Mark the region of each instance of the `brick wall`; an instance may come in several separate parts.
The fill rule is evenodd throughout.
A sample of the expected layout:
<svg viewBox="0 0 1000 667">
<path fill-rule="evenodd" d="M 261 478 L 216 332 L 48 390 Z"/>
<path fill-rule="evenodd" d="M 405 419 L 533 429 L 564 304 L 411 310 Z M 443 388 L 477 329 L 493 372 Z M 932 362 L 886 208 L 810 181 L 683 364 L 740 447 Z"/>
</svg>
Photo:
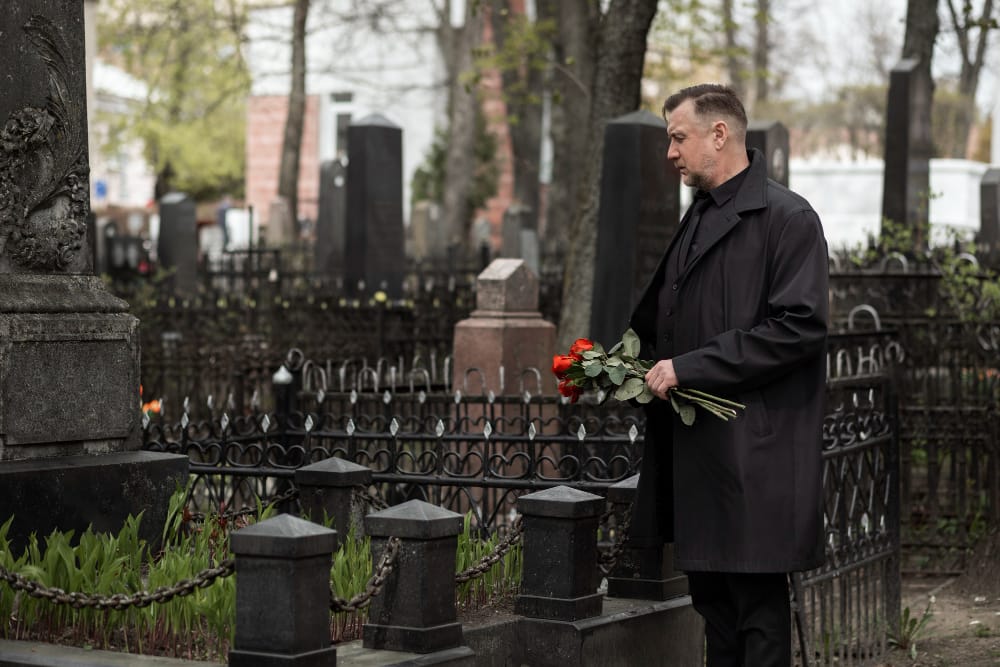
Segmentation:
<svg viewBox="0 0 1000 667">
<path fill-rule="evenodd" d="M 247 203 L 253 206 L 255 218 L 259 224 L 266 224 L 270 205 L 277 195 L 278 181 L 284 130 L 288 105 L 288 96 L 252 96 L 249 101 L 247 125 L 247 174 L 246 193 Z M 299 189 L 299 217 L 315 221 L 317 216 L 319 187 L 319 96 L 310 94 L 307 98 L 300 162 Z"/>
</svg>

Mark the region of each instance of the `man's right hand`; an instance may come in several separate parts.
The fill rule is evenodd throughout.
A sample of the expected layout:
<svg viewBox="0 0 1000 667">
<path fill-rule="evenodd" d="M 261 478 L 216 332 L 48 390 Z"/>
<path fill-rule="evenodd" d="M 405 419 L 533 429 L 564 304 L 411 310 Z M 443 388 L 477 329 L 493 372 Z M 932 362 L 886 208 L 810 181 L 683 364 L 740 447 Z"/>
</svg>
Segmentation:
<svg viewBox="0 0 1000 667">
<path fill-rule="evenodd" d="M 666 359 L 657 362 L 645 375 L 645 382 L 655 396 L 666 401 L 668 391 L 674 387 L 678 386 L 678 382 L 671 359 Z"/>
</svg>

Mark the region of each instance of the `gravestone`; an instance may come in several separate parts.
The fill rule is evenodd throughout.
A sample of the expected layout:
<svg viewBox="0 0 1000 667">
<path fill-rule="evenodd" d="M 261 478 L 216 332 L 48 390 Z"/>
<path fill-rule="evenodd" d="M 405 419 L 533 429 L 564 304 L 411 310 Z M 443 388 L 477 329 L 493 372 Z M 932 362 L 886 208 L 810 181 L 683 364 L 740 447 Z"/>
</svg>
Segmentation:
<svg viewBox="0 0 1000 667">
<path fill-rule="evenodd" d="M 400 298 L 405 270 L 404 253 L 402 152 L 402 129 L 376 113 L 353 123 L 348 128 L 349 161 L 347 171 L 347 230 L 345 248 L 345 284 L 354 291 L 362 281 L 367 291 L 383 290 L 390 298 Z"/>
<path fill-rule="evenodd" d="M 748 148 L 755 148 L 761 151 L 765 158 L 769 177 L 788 188 L 789 183 L 789 164 L 790 146 L 788 129 L 779 121 L 756 121 L 749 123 L 746 138 L 746 144 Z"/>
<path fill-rule="evenodd" d="M 605 129 L 593 297 L 589 335 L 607 347 L 617 342 L 628 325 L 628 318 L 641 290 L 651 277 L 678 226 L 680 218 L 680 174 L 666 159 L 669 140 L 664 120 L 647 111 L 638 111 L 610 121 Z"/>
<path fill-rule="evenodd" d="M 1000 251 L 1000 168 L 993 167 L 987 170 L 983 175 L 980 186 L 980 230 L 977 238 L 977 242 L 982 250 L 992 255 Z"/>
<path fill-rule="evenodd" d="M 288 201 L 283 197 L 279 196 L 270 202 L 265 236 L 266 244 L 273 248 L 279 248 L 292 242 L 295 237 L 294 225 Z"/>
<path fill-rule="evenodd" d="M 317 221 L 316 266 L 319 272 L 330 279 L 342 276 L 344 265 L 345 237 L 346 227 L 346 179 L 347 173 L 346 160 L 336 159 L 322 162 L 320 176 L 320 190 Z"/>
<path fill-rule="evenodd" d="M 441 219 L 440 205 L 425 200 L 414 203 L 411 214 L 410 227 L 411 243 L 411 255 L 415 260 L 432 264 L 448 261 L 448 237 Z"/>
<path fill-rule="evenodd" d="M 7 0 L 0 18 L 0 79 L 3 83 L 0 113 L 0 331 L 0 521 L 14 516 L 9 535 L 17 549 L 32 531 L 43 535 L 55 529 L 119 530 L 126 516 L 146 509 L 142 535 L 155 542 L 165 517 L 167 498 L 187 472 L 187 457 L 139 451 L 139 322 L 127 312 L 129 304 L 107 292 L 101 280 L 92 274 L 86 219 L 89 212 L 88 157 L 84 49 L 83 3 L 60 0 Z"/>
<path fill-rule="evenodd" d="M 918 74 L 918 61 L 911 59 L 903 59 L 891 70 L 887 105 L 882 215 L 882 219 L 905 225 L 917 233 L 917 241 L 926 244 L 926 235 L 921 236 L 920 231 L 926 229 L 928 222 L 929 200 L 929 164 L 932 145 L 928 137 L 923 136 L 918 116 L 919 107 L 920 87 L 926 85 Z"/>
<path fill-rule="evenodd" d="M 538 232 L 535 224 L 537 220 L 530 208 L 516 203 L 508 208 L 503 217 L 501 234 L 502 240 L 502 256 L 506 258 L 514 258 L 523 259 L 527 265 L 534 273 L 538 274 L 540 269 Z"/>
<path fill-rule="evenodd" d="M 198 256 L 198 234 L 195 201 L 185 194 L 175 192 L 164 195 L 160 201 L 160 226 L 157 247 L 157 254 L 161 268 L 171 272 L 166 284 L 175 292 L 181 294 L 191 294 L 196 290 L 198 278 L 197 268 Z"/>
</svg>

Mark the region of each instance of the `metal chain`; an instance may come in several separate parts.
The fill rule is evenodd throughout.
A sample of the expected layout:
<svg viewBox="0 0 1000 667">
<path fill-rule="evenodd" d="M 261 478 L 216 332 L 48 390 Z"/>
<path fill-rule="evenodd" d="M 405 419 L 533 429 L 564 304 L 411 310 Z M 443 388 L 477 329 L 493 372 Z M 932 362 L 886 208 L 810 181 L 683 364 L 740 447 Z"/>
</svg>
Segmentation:
<svg viewBox="0 0 1000 667">
<path fill-rule="evenodd" d="M 355 487 L 352 495 L 356 500 L 372 506 L 377 512 L 388 508 L 388 503 L 380 496 L 376 490 L 369 486 L 365 485 L 360 485 Z"/>
<path fill-rule="evenodd" d="M 605 576 L 609 575 L 613 570 L 618 560 L 624 550 L 632 517 L 633 504 L 630 504 L 623 513 L 620 528 L 617 532 L 615 540 L 611 548 L 606 552 L 599 555 L 598 560 L 598 564 L 601 571 Z"/>
<path fill-rule="evenodd" d="M 457 584 L 465 583 L 481 576 L 502 560 L 505 554 L 516 544 L 520 542 L 523 532 L 523 525 L 522 516 L 518 515 L 513 524 L 510 531 L 495 547 L 490 553 L 481 558 L 479 562 L 456 574 L 455 579 Z"/>
<path fill-rule="evenodd" d="M 85 608 L 96 608 L 104 610 L 122 610 L 132 607 L 146 607 L 154 603 L 161 604 L 178 597 L 187 596 L 199 588 L 206 588 L 217 579 L 231 576 L 235 569 L 234 559 L 228 559 L 221 562 L 218 566 L 204 570 L 191 579 L 184 579 L 173 585 L 158 588 L 152 592 L 143 591 L 129 595 L 123 594 L 114 594 L 106 596 L 76 592 L 66 592 L 62 589 L 45 586 L 22 575 L 11 572 L 0 566 L 0 580 L 7 582 L 12 589 L 25 592 L 32 597 L 46 600 L 53 604 L 71 606 L 76 609 Z"/>
<path fill-rule="evenodd" d="M 331 589 L 330 594 L 330 609 L 334 612 L 349 612 L 358 610 L 370 604 L 372 598 L 379 594 L 389 575 L 393 570 L 401 547 L 401 540 L 396 537 L 389 537 L 383 551 L 363 592 L 357 594 L 348 600 L 338 597 Z"/>
<path fill-rule="evenodd" d="M 275 497 L 262 501 L 260 505 L 262 509 L 266 509 L 284 502 L 298 498 L 300 491 L 296 488 L 290 488 L 289 490 Z M 230 510 L 214 516 L 221 520 L 232 520 L 247 516 L 256 515 L 258 512 L 257 508 L 245 508 L 241 510 Z M 204 522 L 206 518 L 206 514 L 202 512 L 190 512 L 186 514 L 186 520 L 197 522 Z"/>
</svg>

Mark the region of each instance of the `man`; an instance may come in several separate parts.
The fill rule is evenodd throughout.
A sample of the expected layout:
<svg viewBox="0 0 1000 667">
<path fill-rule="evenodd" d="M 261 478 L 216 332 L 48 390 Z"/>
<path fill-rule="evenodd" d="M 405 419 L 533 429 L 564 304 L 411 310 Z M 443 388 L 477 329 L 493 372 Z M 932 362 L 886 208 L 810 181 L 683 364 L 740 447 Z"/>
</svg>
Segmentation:
<svg viewBox="0 0 1000 667">
<path fill-rule="evenodd" d="M 740 100 L 729 87 L 705 84 L 683 89 L 666 100 L 663 110 L 670 141 L 667 157 L 679 168 L 684 184 L 697 188 L 695 199 L 632 315 L 631 325 L 643 342 L 643 354 L 659 360 L 645 377 L 649 388 L 662 400 L 673 387 L 702 390 L 728 397 L 747 406 L 738 418 L 728 423 L 700 411 L 693 426 L 684 426 L 666 401 L 654 401 L 647 406 L 647 429 L 636 512 L 641 531 L 674 543 L 675 568 L 686 572 L 694 607 L 706 620 L 707 666 L 767 667 L 791 665 L 791 626 L 787 573 L 815 568 L 823 561 L 821 498 L 821 434 L 824 411 L 828 265 L 827 249 L 820 221 L 808 202 L 767 177 L 763 154 L 745 149 L 746 115 Z"/>
</svg>

